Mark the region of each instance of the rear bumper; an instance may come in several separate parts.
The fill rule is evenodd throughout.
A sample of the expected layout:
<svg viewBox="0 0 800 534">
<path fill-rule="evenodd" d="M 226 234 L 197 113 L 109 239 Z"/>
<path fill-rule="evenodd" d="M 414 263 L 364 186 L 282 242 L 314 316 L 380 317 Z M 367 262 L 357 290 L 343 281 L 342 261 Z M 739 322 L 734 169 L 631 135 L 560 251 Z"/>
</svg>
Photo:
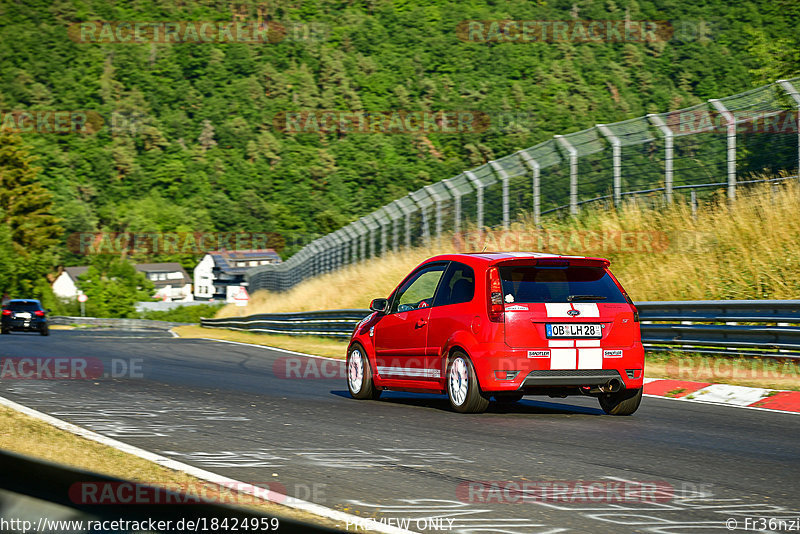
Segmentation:
<svg viewBox="0 0 800 534">
<path fill-rule="evenodd" d="M 500 392 L 534 390 L 545 391 L 549 388 L 574 388 L 577 394 L 579 388 L 605 385 L 612 379 L 618 379 L 626 389 L 637 389 L 643 387 L 644 375 L 644 350 L 641 342 L 636 342 L 628 346 L 602 347 L 602 358 L 597 359 L 597 352 L 593 353 L 594 362 L 586 369 L 577 351 L 574 364 L 568 368 L 558 367 L 550 357 L 544 356 L 550 349 L 546 348 L 512 349 L 503 343 L 491 343 L 479 344 L 470 354 L 482 390 L 486 392 Z M 528 357 L 529 350 L 538 357 Z M 606 352 L 615 355 L 606 357 Z M 502 371 L 510 371 L 509 375 Z M 620 350 L 622 355 L 616 355 Z"/>
<path fill-rule="evenodd" d="M 47 321 L 39 319 L 40 320 L 26 322 L 24 319 L 5 319 L 0 323 L 1 329 L 16 331 L 39 331 L 47 326 Z"/>
<path fill-rule="evenodd" d="M 599 370 L 535 370 L 530 372 L 523 381 L 521 387 L 564 386 L 582 387 L 587 386 L 598 386 L 607 384 L 612 379 L 617 379 L 622 381 L 622 377 L 619 371 L 614 369 L 603 369 Z"/>
</svg>

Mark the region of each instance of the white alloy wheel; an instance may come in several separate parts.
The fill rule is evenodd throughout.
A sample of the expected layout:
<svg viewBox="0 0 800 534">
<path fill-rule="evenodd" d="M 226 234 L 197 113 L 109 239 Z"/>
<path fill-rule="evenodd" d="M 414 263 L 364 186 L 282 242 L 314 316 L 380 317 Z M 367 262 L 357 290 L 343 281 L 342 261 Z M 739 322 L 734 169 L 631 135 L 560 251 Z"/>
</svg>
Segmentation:
<svg viewBox="0 0 800 534">
<path fill-rule="evenodd" d="M 357 348 L 351 352 L 348 368 L 348 381 L 351 391 L 356 394 L 360 392 L 363 384 L 364 376 L 364 362 L 361 353 Z"/>
<path fill-rule="evenodd" d="M 448 377 L 448 386 L 451 399 L 454 405 L 459 406 L 463 405 L 467 397 L 467 393 L 469 388 L 469 376 L 467 364 L 463 357 L 459 356 L 452 361 Z"/>
</svg>

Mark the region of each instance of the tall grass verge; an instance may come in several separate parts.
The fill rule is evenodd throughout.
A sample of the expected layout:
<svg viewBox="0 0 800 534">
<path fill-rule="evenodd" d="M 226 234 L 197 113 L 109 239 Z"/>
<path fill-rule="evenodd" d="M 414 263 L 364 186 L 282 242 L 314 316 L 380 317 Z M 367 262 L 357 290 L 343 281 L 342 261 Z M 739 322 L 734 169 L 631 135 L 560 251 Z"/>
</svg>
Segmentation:
<svg viewBox="0 0 800 534">
<path fill-rule="evenodd" d="M 523 219 L 508 230 L 472 230 L 456 235 L 449 235 L 423 246 L 391 252 L 306 281 L 286 293 L 254 292 L 248 307 L 227 306 L 218 313 L 219 317 L 265 313 L 347 308 L 366 308 L 373 297 L 385 297 L 412 268 L 427 258 L 440 253 L 491 250 L 523 250 L 606 257 L 612 261 L 611 268 L 634 300 L 800 299 L 800 185 L 791 180 L 778 185 L 764 185 L 738 189 L 736 201 L 730 203 L 719 195 L 700 203 L 695 217 L 688 202 L 680 201 L 668 206 L 654 208 L 628 201 L 616 210 L 596 206 L 584 209 L 579 217 L 547 219 L 538 229 L 530 220 Z"/>
</svg>

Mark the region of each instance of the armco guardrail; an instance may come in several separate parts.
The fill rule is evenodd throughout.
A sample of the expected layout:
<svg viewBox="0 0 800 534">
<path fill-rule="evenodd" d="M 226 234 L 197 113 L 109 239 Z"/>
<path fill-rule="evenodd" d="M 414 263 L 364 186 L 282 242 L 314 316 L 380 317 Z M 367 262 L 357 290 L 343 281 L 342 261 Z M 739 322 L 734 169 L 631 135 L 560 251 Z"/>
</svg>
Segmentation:
<svg viewBox="0 0 800 534">
<path fill-rule="evenodd" d="M 31 458 L 0 450 L 0 489 L 3 493 L 1 506 L 3 518 L 16 517 L 16 524 L 3 532 L 169 532 L 209 530 L 213 524 L 239 525 L 231 530 L 264 532 L 271 531 L 293 534 L 345 532 L 292 519 L 267 515 L 254 510 L 236 507 L 221 503 L 236 502 L 236 498 L 230 491 L 223 488 L 217 502 L 198 503 L 198 498 L 213 499 L 210 495 L 211 483 L 187 485 L 186 493 L 110 477 Z M 259 500 L 246 494 L 239 500 L 244 504 L 254 503 Z M 101 522 L 105 527 L 89 527 L 89 521 L 96 525 Z"/>
<path fill-rule="evenodd" d="M 201 318 L 201 326 L 212 328 L 223 328 L 237 330 L 247 330 L 257 332 L 296 335 L 311 335 L 347 338 L 353 332 L 356 323 L 368 315 L 371 311 L 363 309 L 334 310 L 273 314 L 262 314 L 240 317 L 212 319 Z"/>
<path fill-rule="evenodd" d="M 72 317 L 68 316 L 52 316 L 48 319 L 51 325 L 87 325 L 97 327 L 104 327 L 128 330 L 143 330 L 150 329 L 167 330 L 174 327 L 193 323 L 183 323 L 141 319 L 119 318 Z"/>
<path fill-rule="evenodd" d="M 635 304 L 640 313 L 642 340 L 649 351 L 674 351 L 704 354 L 737 355 L 800 359 L 800 327 L 788 325 L 800 323 L 800 300 L 732 300 L 728 301 L 697 301 L 641 302 Z M 357 322 L 369 314 L 369 310 L 359 309 L 338 310 L 256 315 L 238 317 L 201 320 L 201 325 L 207 327 L 295 335 L 314 335 L 343 338 L 349 337 Z M 741 322 L 758 324 L 728 324 Z"/>
</svg>

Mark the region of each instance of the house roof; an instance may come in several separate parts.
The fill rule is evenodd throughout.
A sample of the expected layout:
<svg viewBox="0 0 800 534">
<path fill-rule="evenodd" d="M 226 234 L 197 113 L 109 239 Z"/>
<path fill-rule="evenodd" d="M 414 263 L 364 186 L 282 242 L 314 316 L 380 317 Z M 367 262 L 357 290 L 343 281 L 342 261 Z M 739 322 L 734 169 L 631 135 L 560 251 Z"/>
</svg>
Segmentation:
<svg viewBox="0 0 800 534">
<path fill-rule="evenodd" d="M 88 266 L 77 266 L 73 267 L 67 267 L 63 269 L 70 277 L 73 281 L 77 281 L 78 277 L 88 271 Z"/>
<path fill-rule="evenodd" d="M 233 262 L 237 261 L 248 260 L 256 261 L 267 260 L 273 263 L 280 263 L 282 258 L 272 249 L 258 249 L 256 250 L 239 250 L 235 251 L 221 250 L 207 252 L 212 257 L 215 266 L 225 273 L 230 274 L 243 274 L 254 266 L 234 266 Z"/>
<path fill-rule="evenodd" d="M 168 285 L 184 285 L 192 282 L 185 270 L 180 263 L 174 262 L 165 262 L 163 263 L 149 263 L 135 264 L 134 266 L 137 271 L 145 274 L 152 273 L 181 272 L 181 279 L 161 280 L 151 280 L 156 287 L 162 287 Z M 77 281 L 78 277 L 87 272 L 89 267 L 87 266 L 77 266 L 73 267 L 65 267 L 64 270 L 70 277 L 73 281 Z"/>
</svg>

